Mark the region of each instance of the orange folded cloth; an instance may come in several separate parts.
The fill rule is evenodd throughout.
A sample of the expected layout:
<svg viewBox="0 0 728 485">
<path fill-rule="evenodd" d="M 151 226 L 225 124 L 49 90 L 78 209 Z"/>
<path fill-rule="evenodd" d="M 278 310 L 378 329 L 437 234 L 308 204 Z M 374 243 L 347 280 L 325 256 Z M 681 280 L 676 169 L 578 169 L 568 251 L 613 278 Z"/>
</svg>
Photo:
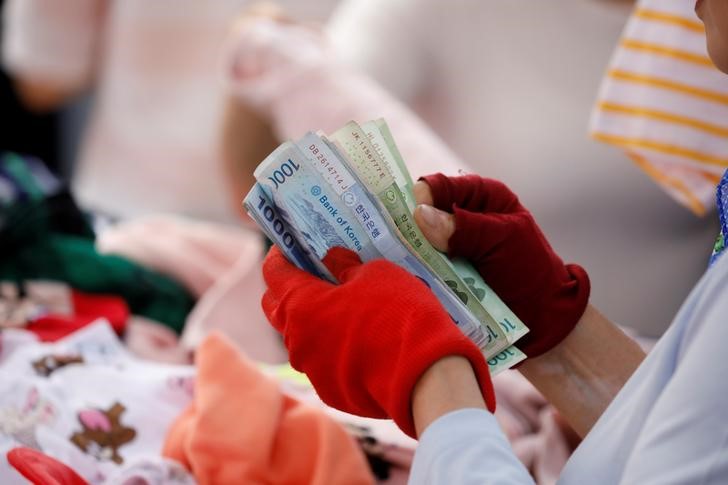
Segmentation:
<svg viewBox="0 0 728 485">
<path fill-rule="evenodd" d="M 183 463 L 193 474 L 200 484 L 236 484 L 246 483 L 301 484 L 373 484 L 374 480 L 361 450 L 341 426 L 319 411 L 282 394 L 277 384 L 265 376 L 222 335 L 215 333 L 206 338 L 198 349 L 196 359 L 198 370 L 193 402 L 173 424 L 166 438 L 163 455 Z"/>
</svg>

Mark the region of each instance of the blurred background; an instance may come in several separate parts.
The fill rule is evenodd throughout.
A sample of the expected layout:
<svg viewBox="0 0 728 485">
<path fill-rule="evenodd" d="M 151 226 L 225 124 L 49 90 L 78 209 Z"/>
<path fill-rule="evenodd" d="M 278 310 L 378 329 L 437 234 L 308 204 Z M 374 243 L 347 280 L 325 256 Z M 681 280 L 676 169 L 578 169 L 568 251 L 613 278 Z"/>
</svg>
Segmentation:
<svg viewBox="0 0 728 485">
<path fill-rule="evenodd" d="M 583 264 L 592 278 L 593 302 L 616 322 L 636 329 L 647 336 L 659 336 L 705 267 L 717 227 L 713 213 L 701 218 L 674 202 L 619 150 L 588 138 L 588 120 L 605 70 L 634 2 L 607 0 L 470 0 L 434 1 L 312 0 L 280 3 L 291 19 L 324 26 L 338 58 L 376 81 L 420 116 L 474 172 L 505 181 L 524 200 L 563 259 Z M 62 178 L 70 181 L 77 167 L 87 123 L 97 111 L 99 76 L 54 105 L 28 110 L 14 92 L 12 77 L 23 78 L 17 62 L 0 76 L 0 148 L 39 156 Z M 222 46 L 223 20 L 231 22 L 249 2 L 217 1 L 207 25 L 218 37 L 213 44 Z M 210 103 L 210 92 L 184 92 L 185 104 Z M 211 131 L 204 117 L 190 120 L 202 130 Z M 121 40 L 109 40 L 108 34 L 93 41 L 108 47 Z M 108 6 L 103 26 L 111 31 L 110 12 L 120 9 Z M 207 69 L 213 70 L 218 58 L 206 52 Z M 180 32 L 187 32 L 192 23 L 177 19 Z M 10 30 L 6 8 L 3 31 Z M 169 77 L 170 86 L 178 86 L 182 81 Z M 98 70 L 104 59 L 90 63 Z M 27 21 L 28 12 L 16 16 Z M 220 116 L 221 108 L 208 116 Z M 107 77 L 114 70 L 101 70 Z M 164 55 L 154 62 L 165 63 Z M 119 23 L 123 12 L 116 12 Z"/>
</svg>

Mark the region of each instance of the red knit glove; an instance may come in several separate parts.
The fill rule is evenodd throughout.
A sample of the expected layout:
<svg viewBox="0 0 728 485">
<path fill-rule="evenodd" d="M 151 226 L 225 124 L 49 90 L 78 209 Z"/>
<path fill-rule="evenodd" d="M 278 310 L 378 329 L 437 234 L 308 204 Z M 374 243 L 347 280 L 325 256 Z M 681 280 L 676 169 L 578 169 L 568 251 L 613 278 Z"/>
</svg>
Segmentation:
<svg viewBox="0 0 728 485">
<path fill-rule="evenodd" d="M 519 201 L 516 195 L 500 182 L 475 175 L 452 177 L 436 174 L 421 178 L 430 186 L 434 206 L 440 210 L 452 212 L 455 220 L 455 230 L 448 242 L 449 257 L 464 257 L 474 265 L 483 278 L 530 330 L 516 345 L 529 357 L 535 357 L 553 348 L 571 332 L 585 311 L 590 293 L 589 279 L 584 269 L 574 264 L 565 265 L 549 244 L 530 213 Z"/>
<path fill-rule="evenodd" d="M 362 264 L 355 252 L 340 248 L 332 248 L 323 261 L 340 284 L 335 285 L 317 278 L 295 267 L 274 247 L 269 253 L 263 265 L 263 274 L 268 287 L 262 302 L 264 312 L 274 327 L 283 335 L 292 366 L 308 376 L 322 400 L 331 406 L 349 413 L 374 418 L 392 418 L 406 434 L 415 437 L 415 429 L 411 409 L 411 394 L 421 375 L 432 365 L 446 356 L 458 355 L 469 359 L 477 377 L 488 409 L 494 411 L 495 400 L 487 364 L 480 350 L 455 325 L 430 290 L 419 280 L 394 264 L 383 260 Z"/>
</svg>

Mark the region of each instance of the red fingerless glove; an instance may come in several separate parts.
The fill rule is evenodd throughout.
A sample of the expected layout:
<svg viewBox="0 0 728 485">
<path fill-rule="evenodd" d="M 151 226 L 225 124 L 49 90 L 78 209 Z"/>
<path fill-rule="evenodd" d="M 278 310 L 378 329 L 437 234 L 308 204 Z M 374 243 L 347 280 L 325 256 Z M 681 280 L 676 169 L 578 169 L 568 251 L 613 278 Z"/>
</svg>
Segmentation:
<svg viewBox="0 0 728 485">
<path fill-rule="evenodd" d="M 590 291 L 588 275 L 582 267 L 574 264 L 565 265 L 553 250 L 528 210 L 521 205 L 516 195 L 501 182 L 472 175 L 453 177 L 436 174 L 420 178 L 430 186 L 435 208 L 453 213 L 455 218 L 455 230 L 448 243 L 449 257 L 461 257 L 470 261 L 489 285 L 531 331 L 515 344 L 529 357 L 535 357 L 549 350 L 563 340 L 575 326 L 585 311 Z"/>
<path fill-rule="evenodd" d="M 355 252 L 340 248 L 332 248 L 323 261 L 340 283 L 335 285 L 315 277 L 295 267 L 274 247 L 267 256 L 263 266 L 263 274 L 268 287 L 262 302 L 263 310 L 274 327 L 283 335 L 292 366 L 307 375 L 323 401 L 339 410 L 366 417 L 393 419 L 404 432 L 414 438 L 415 430 L 411 409 L 412 392 L 421 375 L 434 363 L 447 356 L 457 355 L 467 358 L 473 367 L 488 409 L 494 411 L 495 400 L 487 364 L 481 352 L 455 325 L 430 290 L 420 280 L 385 259 L 362 264 Z"/>
</svg>

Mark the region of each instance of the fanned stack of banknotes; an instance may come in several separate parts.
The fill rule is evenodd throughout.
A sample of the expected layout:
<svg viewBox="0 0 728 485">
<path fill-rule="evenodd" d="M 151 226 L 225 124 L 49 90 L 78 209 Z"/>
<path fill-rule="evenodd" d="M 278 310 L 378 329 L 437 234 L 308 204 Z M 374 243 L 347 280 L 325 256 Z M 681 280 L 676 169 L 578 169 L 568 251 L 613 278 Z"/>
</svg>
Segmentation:
<svg viewBox="0 0 728 485">
<path fill-rule="evenodd" d="M 415 275 L 431 289 L 460 330 L 483 351 L 492 375 L 515 365 L 527 357 L 513 344 L 529 330 L 491 289 L 472 266 L 463 260 L 451 260 L 431 246 L 415 223 L 413 216 L 415 205 L 412 179 L 386 123 L 382 119 L 360 124 L 351 122 L 331 135 L 309 132 L 299 140 L 284 142 L 258 166 L 254 173 L 257 182 L 243 201 L 246 210 L 266 234 L 296 266 L 317 276 L 337 283 L 321 261 L 330 248 L 340 246 L 356 251 L 364 262 L 380 258 L 387 259 Z"/>
</svg>

